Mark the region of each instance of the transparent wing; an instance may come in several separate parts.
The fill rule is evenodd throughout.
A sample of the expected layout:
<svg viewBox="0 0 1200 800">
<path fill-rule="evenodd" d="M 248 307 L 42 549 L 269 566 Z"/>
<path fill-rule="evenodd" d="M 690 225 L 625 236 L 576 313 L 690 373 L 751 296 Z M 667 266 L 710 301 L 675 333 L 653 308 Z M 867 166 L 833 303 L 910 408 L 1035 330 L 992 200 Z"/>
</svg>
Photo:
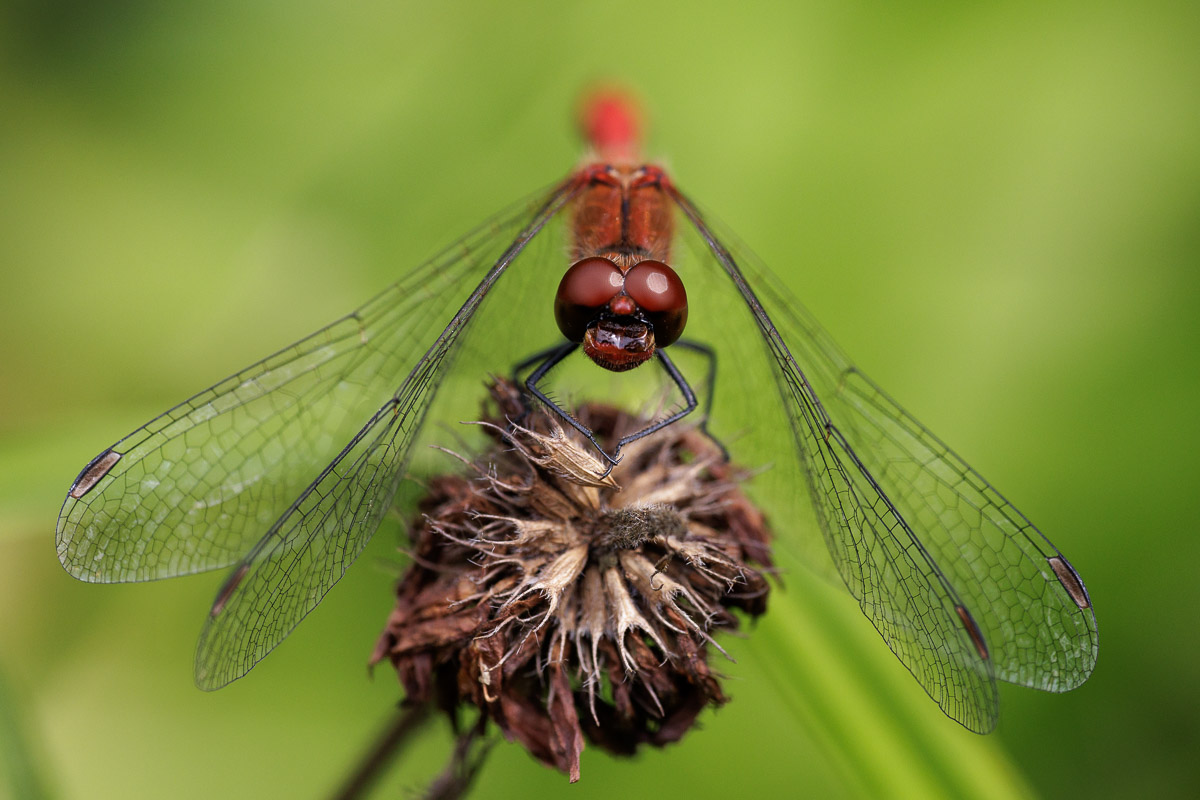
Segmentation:
<svg viewBox="0 0 1200 800">
<path fill-rule="evenodd" d="M 858 371 L 810 316 L 763 266 L 747 257 L 737 262 L 690 202 L 680 196 L 679 204 L 749 305 L 771 355 L 821 525 L 835 563 L 852 594 L 893 651 L 947 714 L 975 732 L 990 730 L 996 719 L 995 677 L 1038 688 L 1064 691 L 1082 682 L 1092 670 L 1097 648 L 1095 621 L 1084 584 L 1058 550 L 980 476 Z M 742 275 L 749 271 L 754 290 Z"/>
<path fill-rule="evenodd" d="M 397 390 L 305 490 L 236 567 L 219 592 L 199 641 L 195 667 L 196 684 L 206 689 L 217 689 L 245 674 L 291 632 L 345 573 L 377 528 L 402 479 L 410 448 L 464 330 L 491 287 L 570 197 L 570 182 L 551 194 L 495 262 Z"/>
<path fill-rule="evenodd" d="M 850 362 L 830 336 L 770 272 L 752 259 L 743 260 L 754 272 L 754 286 L 771 311 L 771 317 L 796 359 L 808 368 L 808 375 L 843 434 L 909 527 L 919 533 L 921 543 L 966 602 L 986 640 L 996 676 L 1008 682 L 1049 691 L 1067 691 L 1083 683 L 1092 672 L 1098 653 L 1098 628 L 1085 585 L 1063 554 L 982 476 Z"/>
<path fill-rule="evenodd" d="M 434 336 L 483 273 L 489 269 L 537 207 L 524 201 L 493 219 L 355 311 L 294 344 L 246 368 L 162 414 L 108 448 L 83 469 L 67 495 L 58 520 L 56 539 L 61 564 L 77 579 L 96 582 L 143 581 L 227 567 L 241 558 L 369 417 L 395 392 L 398 380 L 411 369 Z"/>
</svg>

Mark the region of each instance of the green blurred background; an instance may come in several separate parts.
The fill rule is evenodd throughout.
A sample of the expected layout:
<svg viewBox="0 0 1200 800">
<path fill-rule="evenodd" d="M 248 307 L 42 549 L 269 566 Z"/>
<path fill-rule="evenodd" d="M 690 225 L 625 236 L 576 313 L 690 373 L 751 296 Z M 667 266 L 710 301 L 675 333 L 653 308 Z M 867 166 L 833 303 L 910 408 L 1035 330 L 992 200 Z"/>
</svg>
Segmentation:
<svg viewBox="0 0 1200 800">
<path fill-rule="evenodd" d="M 330 791 L 387 718 L 399 692 L 385 669 L 368 679 L 363 665 L 391 604 L 395 535 L 381 535 L 321 609 L 245 680 L 212 695 L 192 687 L 191 652 L 218 575 L 131 586 L 85 586 L 67 577 L 53 554 L 54 519 L 69 483 L 88 458 L 163 408 L 341 314 L 508 202 L 564 174 L 579 156 L 570 113 L 583 84 L 612 77 L 637 87 L 652 115 L 651 153 L 663 155 L 679 183 L 756 247 L 862 366 L 1018 503 L 1067 553 L 1089 584 L 1101 626 L 1101 660 L 1089 684 L 1063 697 L 1004 687 L 999 731 L 977 738 L 940 715 L 845 597 L 804 580 L 736 652 L 728 705 L 678 747 L 621 762 L 587 750 L 575 797 L 994 795 L 1195 797 L 1199 789 L 1200 672 L 1197 447 L 1200 208 L 1200 7 L 1191 2 L 827 4 L 801 3 L 291 3 L 9 2 L 0 6 L 0 788 L 18 797 L 320 797 Z M 566 791 L 566 780 L 502 743 L 483 774 L 479 797 L 542 796 Z M 449 735 L 437 725 L 387 778 L 381 797 L 414 791 L 441 766 Z"/>
</svg>

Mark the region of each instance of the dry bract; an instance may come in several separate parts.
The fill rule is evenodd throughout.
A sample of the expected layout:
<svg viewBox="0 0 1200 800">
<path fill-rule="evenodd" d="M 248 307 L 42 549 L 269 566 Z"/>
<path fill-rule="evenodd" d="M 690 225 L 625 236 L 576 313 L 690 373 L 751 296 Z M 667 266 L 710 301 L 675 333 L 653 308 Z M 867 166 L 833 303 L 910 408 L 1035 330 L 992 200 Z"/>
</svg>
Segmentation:
<svg viewBox="0 0 1200 800">
<path fill-rule="evenodd" d="M 677 424 L 627 446 L 620 465 L 606 478 L 594 452 L 541 413 L 507 428 L 506 420 L 520 417 L 519 399 L 508 383 L 491 388 L 500 413 L 485 423 L 495 445 L 473 464 L 470 475 L 447 474 L 432 480 L 411 534 L 413 562 L 397 588 L 398 601 L 371 660 L 390 659 L 412 704 L 434 703 L 455 718 L 461 705 L 471 705 L 537 758 L 577 779 L 584 740 L 617 754 L 631 754 L 644 743 L 660 746 L 680 739 L 706 705 L 722 705 L 727 699 L 706 657 L 713 629 L 737 627 L 736 607 L 755 617 L 765 611 L 769 586 L 759 570 L 771 566 L 764 519 L 736 487 L 743 474 L 722 459 L 721 450 L 697 430 Z M 580 419 L 604 442 L 644 426 L 646 422 L 600 404 L 580 408 Z"/>
</svg>

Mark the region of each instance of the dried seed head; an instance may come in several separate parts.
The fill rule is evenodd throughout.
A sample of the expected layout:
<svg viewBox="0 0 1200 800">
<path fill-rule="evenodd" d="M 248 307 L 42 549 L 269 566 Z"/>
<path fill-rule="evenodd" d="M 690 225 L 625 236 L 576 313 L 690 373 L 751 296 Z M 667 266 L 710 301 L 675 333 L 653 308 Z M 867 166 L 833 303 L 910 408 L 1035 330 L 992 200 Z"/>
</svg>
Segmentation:
<svg viewBox="0 0 1200 800">
<path fill-rule="evenodd" d="M 760 570 L 770 567 L 767 529 L 762 516 L 736 488 L 743 475 L 722 460 L 720 449 L 697 430 L 677 424 L 627 446 L 622 463 L 606 476 L 593 453 L 544 413 L 535 413 L 526 428 L 501 422 L 523 414 L 513 385 L 497 381 L 490 392 L 500 414 L 484 423 L 496 444 L 475 463 L 473 476 L 445 475 L 433 479 L 412 532 L 413 562 L 397 588 L 398 601 L 371 661 L 389 658 L 412 703 L 435 703 L 453 717 L 462 705 L 474 705 L 510 739 L 521 742 L 533 756 L 577 779 L 584 740 L 615 753 L 630 754 L 646 743 L 658 746 L 680 739 L 707 705 L 722 705 L 727 699 L 706 659 L 713 629 L 737 627 L 736 607 L 754 616 L 765 612 L 768 585 Z M 577 416 L 605 442 L 646 423 L 607 406 L 586 405 Z"/>
</svg>

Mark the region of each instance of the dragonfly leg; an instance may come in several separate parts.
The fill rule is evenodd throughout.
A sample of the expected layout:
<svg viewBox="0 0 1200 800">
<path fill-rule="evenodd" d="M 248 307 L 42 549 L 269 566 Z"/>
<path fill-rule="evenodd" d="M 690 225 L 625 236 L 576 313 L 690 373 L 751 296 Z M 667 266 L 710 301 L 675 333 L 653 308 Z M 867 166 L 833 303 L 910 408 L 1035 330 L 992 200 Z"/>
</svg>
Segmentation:
<svg viewBox="0 0 1200 800">
<path fill-rule="evenodd" d="M 660 364 L 682 393 L 685 403 L 681 410 L 639 431 L 621 438 L 612 454 L 604 450 L 591 431 L 539 389 L 538 385 L 550 370 L 578 348 L 577 344 L 568 342 L 541 351 L 519 363 L 514 370 L 515 376 L 532 366 L 537 365 L 523 383 L 529 392 L 580 433 L 594 446 L 608 464 L 607 474 L 620 460 L 620 451 L 625 445 L 663 429 L 685 417 L 699 406 L 695 392 L 669 356 L 662 349 L 656 352 Z M 716 355 L 712 348 L 694 341 L 680 340 L 673 345 L 699 353 L 707 359 L 709 364 L 705 380 L 705 417 L 699 425 L 700 431 L 718 446 L 724 460 L 729 461 L 728 451 L 722 443 L 710 434 L 707 427 L 713 400 L 716 371 Z"/>
<path fill-rule="evenodd" d="M 631 442 L 656 432 L 676 422 L 692 412 L 698 405 L 695 393 L 669 356 L 661 349 L 655 353 L 661 365 L 674 382 L 684 396 L 685 404 L 684 408 L 668 417 L 657 422 L 640 431 L 621 438 L 617 444 L 616 451 L 618 455 L 622 447 Z"/>
<path fill-rule="evenodd" d="M 542 398 L 543 394 L 537 390 L 535 386 L 528 385 L 531 380 L 535 385 L 555 365 L 572 352 L 575 346 L 572 342 L 558 344 L 539 351 L 517 363 L 512 369 L 512 381 L 515 386 L 526 385 L 527 390 L 538 398 Z M 528 400 L 528 395 L 522 395 L 522 402 L 523 411 L 519 417 L 513 421 L 519 424 L 524 422 L 531 410 Z M 536 371 L 526 381 L 522 381 L 520 374 L 536 364 L 540 365 Z"/>
<path fill-rule="evenodd" d="M 539 389 L 538 384 L 550 370 L 578 348 L 578 343 L 567 342 L 540 352 L 518 364 L 514 371 L 515 375 L 536 363 L 537 367 L 524 381 L 525 388 L 535 397 L 547 406 L 562 419 L 583 435 L 596 449 L 609 465 L 603 475 L 607 475 L 619 461 L 620 443 L 613 455 L 608 454 L 597 440 L 593 432 L 570 414 Z"/>
<path fill-rule="evenodd" d="M 672 346 L 677 348 L 690 350 L 704 356 L 708 363 L 708 368 L 704 383 L 704 416 L 698 427 L 702 433 L 718 447 L 725 462 L 729 461 L 729 453 L 723 443 L 709 432 L 708 428 L 714 399 L 717 364 L 716 353 L 711 347 L 695 341 L 683 339 L 675 342 Z"/>
</svg>

